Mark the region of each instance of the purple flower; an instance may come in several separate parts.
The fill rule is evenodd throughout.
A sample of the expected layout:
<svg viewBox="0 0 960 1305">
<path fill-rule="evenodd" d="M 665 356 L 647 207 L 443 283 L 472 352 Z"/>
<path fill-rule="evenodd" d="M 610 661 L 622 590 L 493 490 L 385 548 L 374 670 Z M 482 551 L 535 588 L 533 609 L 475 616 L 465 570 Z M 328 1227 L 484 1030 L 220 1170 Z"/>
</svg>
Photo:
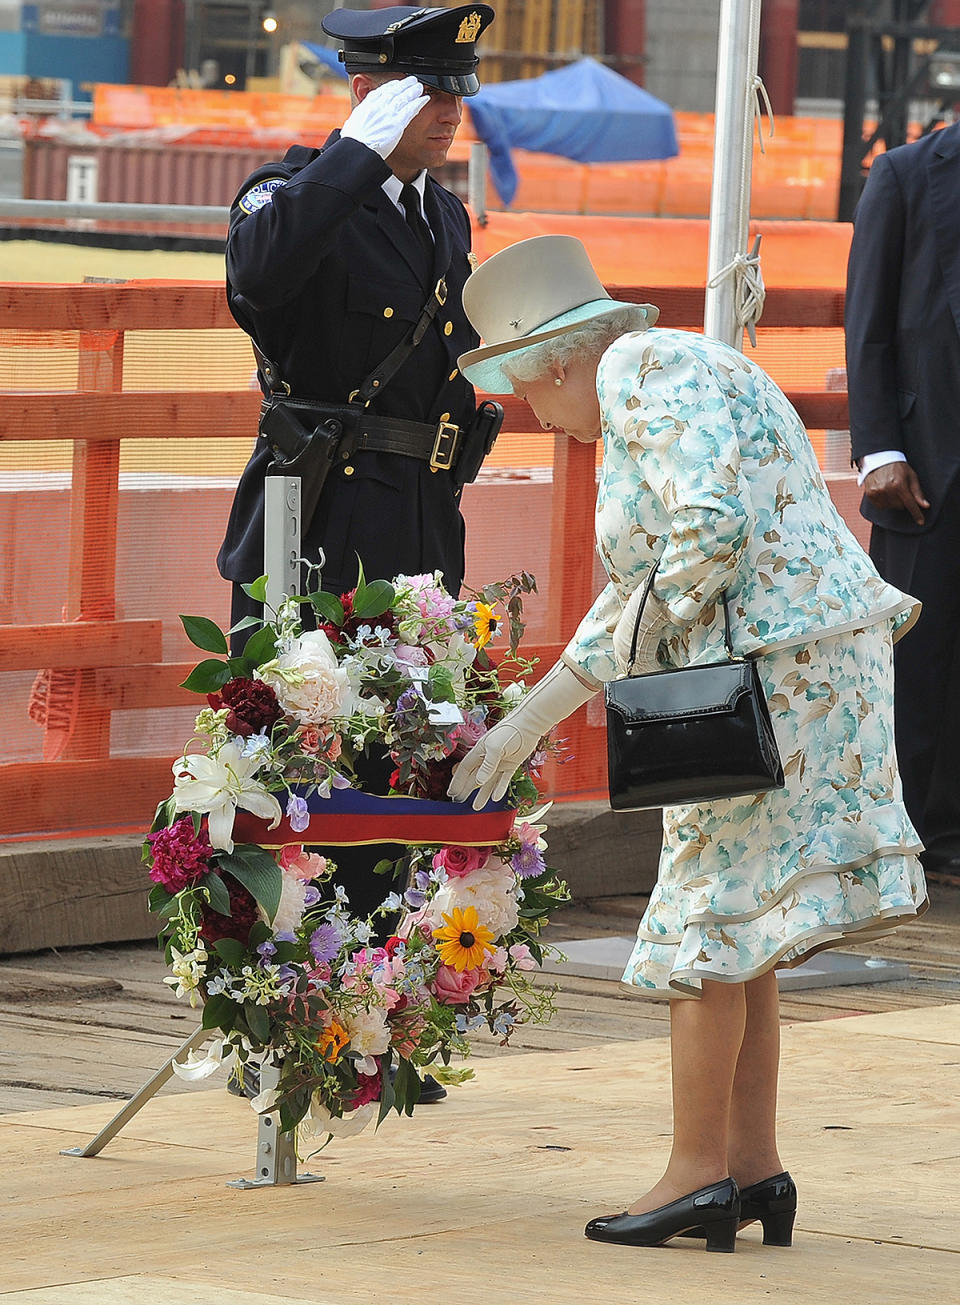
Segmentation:
<svg viewBox="0 0 960 1305">
<path fill-rule="evenodd" d="M 265 941 L 256 948 L 257 952 L 261 958 L 261 964 L 268 963 L 272 957 L 276 954 L 276 947 L 271 941 Z"/>
<path fill-rule="evenodd" d="M 511 869 L 522 879 L 538 876 L 543 873 L 546 867 L 542 854 L 536 846 L 529 844 L 524 844 L 511 858 Z"/>
<path fill-rule="evenodd" d="M 290 793 L 286 808 L 286 815 L 293 831 L 299 833 L 303 832 L 309 827 L 310 817 L 305 799 L 297 795 Z"/>
<path fill-rule="evenodd" d="M 334 773 L 331 778 L 331 782 L 334 789 L 341 790 L 350 788 L 352 786 L 350 780 L 344 776 L 338 773 Z"/>
<path fill-rule="evenodd" d="M 310 950 L 315 962 L 319 964 L 330 963 L 338 954 L 342 941 L 340 932 L 332 922 L 323 922 L 312 934 L 309 943 Z"/>
<path fill-rule="evenodd" d="M 321 899 L 321 891 L 315 886 L 311 884 L 306 887 L 304 895 L 304 907 L 306 908 L 314 905 Z"/>
<path fill-rule="evenodd" d="M 403 692 L 398 699 L 396 706 L 397 715 L 403 713 L 416 710 L 418 704 L 422 701 L 421 696 L 416 689 L 411 687 Z"/>
</svg>

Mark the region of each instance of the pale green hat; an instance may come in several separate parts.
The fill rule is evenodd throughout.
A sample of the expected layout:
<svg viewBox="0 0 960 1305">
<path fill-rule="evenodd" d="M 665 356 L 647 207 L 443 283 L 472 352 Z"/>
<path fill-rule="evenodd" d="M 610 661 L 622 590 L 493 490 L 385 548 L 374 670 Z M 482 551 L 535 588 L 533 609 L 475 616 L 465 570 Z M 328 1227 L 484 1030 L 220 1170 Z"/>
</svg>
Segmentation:
<svg viewBox="0 0 960 1305">
<path fill-rule="evenodd" d="M 545 235 L 518 242 L 493 255 L 468 278 L 462 294 L 465 313 L 485 344 L 460 356 L 458 363 L 462 374 L 475 386 L 490 393 L 510 393 L 513 387 L 502 366 L 507 359 L 549 339 L 567 333 L 584 322 L 625 306 L 643 311 L 648 328 L 656 323 L 660 311 L 653 305 L 614 300 L 603 287 L 580 240 L 568 235 Z"/>
</svg>

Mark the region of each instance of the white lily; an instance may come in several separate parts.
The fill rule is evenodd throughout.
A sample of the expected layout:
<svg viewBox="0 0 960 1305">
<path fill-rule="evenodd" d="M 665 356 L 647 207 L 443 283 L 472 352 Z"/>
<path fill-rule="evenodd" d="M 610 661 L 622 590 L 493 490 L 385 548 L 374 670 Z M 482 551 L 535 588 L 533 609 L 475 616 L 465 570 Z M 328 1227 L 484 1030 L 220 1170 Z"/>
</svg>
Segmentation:
<svg viewBox="0 0 960 1305">
<path fill-rule="evenodd" d="M 171 1067 L 177 1077 L 188 1082 L 200 1081 L 210 1076 L 224 1065 L 232 1062 L 232 1051 L 224 1057 L 224 1039 L 218 1038 L 203 1052 L 193 1049 L 189 1052 L 185 1061 L 171 1060 Z"/>
<path fill-rule="evenodd" d="M 300 1134 L 305 1137 L 330 1135 L 340 1138 L 350 1137 L 360 1132 L 374 1120 L 379 1108 L 379 1103 L 371 1102 L 361 1106 L 341 1117 L 332 1116 L 316 1094 L 312 1100 L 307 1114 L 299 1125 Z"/>
<path fill-rule="evenodd" d="M 228 742 L 213 756 L 194 754 L 181 757 L 172 767 L 175 777 L 173 799 L 177 812 L 208 813 L 208 832 L 212 846 L 231 853 L 233 849 L 232 830 L 237 809 L 241 808 L 262 819 L 270 821 L 270 828 L 277 827 L 282 817 L 282 811 L 276 797 L 254 778 L 261 761 L 255 757 L 245 757 L 236 743 Z"/>
</svg>

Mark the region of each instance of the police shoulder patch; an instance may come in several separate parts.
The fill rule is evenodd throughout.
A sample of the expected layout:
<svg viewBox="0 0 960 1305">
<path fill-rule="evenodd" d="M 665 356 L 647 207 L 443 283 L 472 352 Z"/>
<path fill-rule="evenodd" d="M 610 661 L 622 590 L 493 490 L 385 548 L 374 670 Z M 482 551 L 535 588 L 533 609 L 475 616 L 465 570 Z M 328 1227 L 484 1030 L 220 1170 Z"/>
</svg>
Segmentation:
<svg viewBox="0 0 960 1305">
<path fill-rule="evenodd" d="M 238 202 L 239 207 L 244 213 L 253 214 L 261 208 L 272 201 L 273 193 L 286 183 L 287 178 L 278 176 L 262 180 L 242 195 Z"/>
</svg>

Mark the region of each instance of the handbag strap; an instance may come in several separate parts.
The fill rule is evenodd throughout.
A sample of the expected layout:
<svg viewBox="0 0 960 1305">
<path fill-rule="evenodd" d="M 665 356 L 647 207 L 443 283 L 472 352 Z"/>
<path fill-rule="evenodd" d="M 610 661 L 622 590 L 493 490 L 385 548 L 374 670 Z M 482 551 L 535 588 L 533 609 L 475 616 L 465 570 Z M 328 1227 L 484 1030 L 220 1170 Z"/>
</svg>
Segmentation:
<svg viewBox="0 0 960 1305">
<path fill-rule="evenodd" d="M 649 570 L 640 603 L 634 628 L 628 666 L 632 666 L 635 661 L 639 637 L 642 614 L 652 587 L 655 576 L 661 559 L 657 558 Z M 724 621 L 724 641 L 726 649 L 730 658 L 734 659 L 735 655 L 732 643 L 730 620 L 726 594 L 725 589 L 720 595 L 723 609 Z"/>
</svg>

